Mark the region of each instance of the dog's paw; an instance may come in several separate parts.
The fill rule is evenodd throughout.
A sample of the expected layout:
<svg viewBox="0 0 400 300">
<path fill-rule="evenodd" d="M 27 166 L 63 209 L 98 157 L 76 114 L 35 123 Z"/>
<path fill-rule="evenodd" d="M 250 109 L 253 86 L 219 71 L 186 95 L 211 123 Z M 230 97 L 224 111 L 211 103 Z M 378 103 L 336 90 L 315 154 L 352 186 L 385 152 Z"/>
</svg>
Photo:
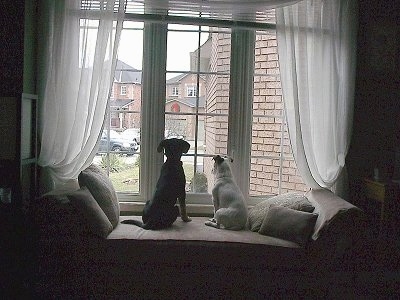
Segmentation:
<svg viewBox="0 0 400 300">
<path fill-rule="evenodd" d="M 181 219 L 185 222 L 190 222 L 193 220 L 188 216 L 182 216 Z"/>
<path fill-rule="evenodd" d="M 220 226 L 220 225 L 212 221 L 207 221 L 206 220 L 205 225 L 208 226 L 216 228 L 218 228 L 219 230 Z"/>
</svg>

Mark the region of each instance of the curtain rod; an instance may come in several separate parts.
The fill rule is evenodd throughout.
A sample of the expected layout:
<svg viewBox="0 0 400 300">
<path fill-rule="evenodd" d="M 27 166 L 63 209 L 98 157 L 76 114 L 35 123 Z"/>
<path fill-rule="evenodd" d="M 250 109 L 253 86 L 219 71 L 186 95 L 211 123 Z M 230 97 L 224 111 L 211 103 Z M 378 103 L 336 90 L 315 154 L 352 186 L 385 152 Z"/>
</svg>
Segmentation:
<svg viewBox="0 0 400 300">
<path fill-rule="evenodd" d="M 276 25 L 272 23 L 266 23 L 246 21 L 234 20 L 225 20 L 219 19 L 207 18 L 184 16 L 163 15 L 157 14 L 145 14 L 125 13 L 125 20 L 140 22 L 167 23 L 175 23 L 189 25 L 198 25 L 214 27 L 224 27 L 244 29 L 263 30 L 276 30 Z M 99 19 L 98 15 L 100 11 L 79 10 L 79 14 L 81 18 L 90 19 Z"/>
<path fill-rule="evenodd" d="M 271 23 L 261 23 L 248 21 L 232 20 L 222 20 L 210 18 L 206 18 L 183 16 L 164 15 L 154 14 L 143 14 L 125 13 L 125 19 L 127 20 L 144 21 L 162 23 L 176 23 L 188 25 L 200 25 L 214 27 L 230 27 L 246 29 L 272 30 L 276 30 L 276 25 Z"/>
</svg>

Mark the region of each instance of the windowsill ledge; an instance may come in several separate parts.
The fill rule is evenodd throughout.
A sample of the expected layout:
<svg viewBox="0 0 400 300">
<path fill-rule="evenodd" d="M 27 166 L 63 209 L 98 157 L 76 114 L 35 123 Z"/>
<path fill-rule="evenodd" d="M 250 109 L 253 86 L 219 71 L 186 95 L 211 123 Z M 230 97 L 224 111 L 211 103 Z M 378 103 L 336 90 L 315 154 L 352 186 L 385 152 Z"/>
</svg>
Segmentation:
<svg viewBox="0 0 400 300">
<path fill-rule="evenodd" d="M 199 204 L 187 204 L 187 211 L 190 217 L 191 216 L 212 216 L 214 212 L 214 208 L 213 205 Z M 141 215 L 143 210 L 144 206 L 145 203 L 141 202 L 120 202 L 120 207 L 121 215 Z"/>
</svg>

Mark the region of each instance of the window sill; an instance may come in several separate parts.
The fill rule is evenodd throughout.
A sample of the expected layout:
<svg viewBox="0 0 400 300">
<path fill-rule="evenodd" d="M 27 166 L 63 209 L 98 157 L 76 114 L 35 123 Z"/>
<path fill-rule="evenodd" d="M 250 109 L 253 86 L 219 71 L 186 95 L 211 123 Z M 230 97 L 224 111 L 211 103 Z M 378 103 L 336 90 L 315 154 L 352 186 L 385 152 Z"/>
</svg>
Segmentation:
<svg viewBox="0 0 400 300">
<path fill-rule="evenodd" d="M 191 216 L 212 216 L 214 212 L 214 208 L 213 205 L 199 204 L 187 204 L 187 211 L 190 217 Z M 141 215 L 145 203 L 141 202 L 120 202 L 120 207 L 121 215 Z"/>
</svg>

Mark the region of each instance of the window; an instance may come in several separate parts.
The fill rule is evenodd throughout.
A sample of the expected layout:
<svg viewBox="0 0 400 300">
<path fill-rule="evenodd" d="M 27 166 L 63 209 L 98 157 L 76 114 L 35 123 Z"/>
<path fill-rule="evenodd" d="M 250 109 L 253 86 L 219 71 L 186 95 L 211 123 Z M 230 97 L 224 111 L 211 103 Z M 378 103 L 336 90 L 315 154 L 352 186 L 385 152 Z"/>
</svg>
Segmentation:
<svg viewBox="0 0 400 300">
<path fill-rule="evenodd" d="M 124 85 L 123 84 L 120 88 L 120 95 L 126 95 L 127 93 L 127 87 Z"/>
<path fill-rule="evenodd" d="M 118 59 L 126 64 L 122 69 L 128 74 L 135 72 L 136 84 L 135 105 L 124 111 L 119 111 L 120 124 L 125 124 L 117 130 L 123 132 L 134 128 L 141 133 L 139 149 L 132 155 L 121 155 L 111 158 L 112 153 L 96 157 L 98 163 L 105 166 L 118 193 L 122 209 L 129 207 L 129 203 L 145 201 L 151 197 L 159 175 L 159 167 L 165 159 L 154 150 L 163 138 L 177 137 L 186 139 L 191 145 L 189 152 L 182 157 L 187 183 L 187 200 L 201 211 L 203 204 L 212 204 L 210 195 L 214 181 L 212 173 L 212 158 L 215 154 L 228 155 L 234 158 L 233 170 L 237 182 L 251 205 L 263 198 L 290 191 L 305 191 L 305 187 L 297 173 L 288 137 L 279 78 L 279 67 L 274 30 L 262 31 L 225 26 L 223 22 L 196 25 L 156 22 L 137 22 L 134 15 L 127 15 L 121 37 Z M 108 117 L 112 119 L 113 111 L 110 107 Z M 187 92 L 179 94 L 179 90 Z M 113 125 L 110 121 L 107 126 Z"/>
<path fill-rule="evenodd" d="M 114 99 L 114 86 L 111 90 L 110 97 L 110 99 Z"/>
<path fill-rule="evenodd" d="M 197 91 L 196 86 L 187 86 L 186 93 L 187 97 L 196 97 L 197 95 Z"/>
<path fill-rule="evenodd" d="M 178 87 L 172 87 L 171 96 L 179 96 L 178 90 L 179 92 Z"/>
</svg>

